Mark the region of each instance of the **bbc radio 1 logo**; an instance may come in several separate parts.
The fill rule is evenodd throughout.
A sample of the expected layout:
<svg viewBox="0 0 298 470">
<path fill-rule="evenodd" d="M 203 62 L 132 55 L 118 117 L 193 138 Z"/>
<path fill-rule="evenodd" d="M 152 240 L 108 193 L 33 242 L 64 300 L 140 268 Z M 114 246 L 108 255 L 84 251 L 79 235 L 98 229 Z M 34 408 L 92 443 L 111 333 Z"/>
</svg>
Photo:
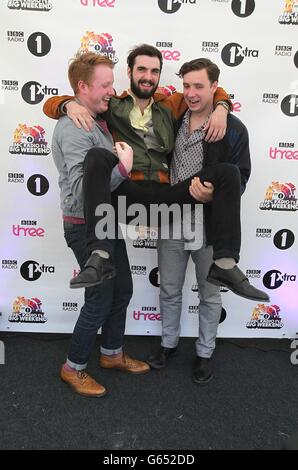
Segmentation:
<svg viewBox="0 0 298 470">
<path fill-rule="evenodd" d="M 40 57 L 44 56 L 48 54 L 51 48 L 51 42 L 49 37 L 45 33 L 41 32 L 34 32 L 28 37 L 27 41 L 27 45 L 29 52 L 35 56 Z M 9 30 L 7 33 L 7 41 L 11 43 L 25 43 L 25 36 L 24 31 L 16 31 Z"/>
<path fill-rule="evenodd" d="M 81 44 L 79 52 L 83 53 L 87 52 L 91 52 L 108 57 L 111 60 L 116 64 L 119 60 L 113 47 L 113 37 L 108 33 L 99 33 L 99 34 L 92 32 L 87 31 L 81 40 Z"/>
<path fill-rule="evenodd" d="M 161 50 L 160 51 L 164 60 L 169 61 L 179 61 L 181 57 L 181 52 L 175 49 L 174 50 L 173 44 L 172 42 L 162 41 L 156 41 L 156 47 Z"/>
<path fill-rule="evenodd" d="M 15 130 L 13 134 L 13 144 L 9 148 L 9 153 L 16 155 L 48 155 L 51 151 L 51 150 L 46 139 L 45 131 L 43 127 L 39 125 L 31 126 L 26 125 L 28 124 L 19 124 Z"/>
<path fill-rule="evenodd" d="M 274 269 L 269 271 L 264 275 L 263 279 L 263 283 L 266 288 L 272 290 L 281 287 L 284 282 L 288 283 L 289 282 L 296 282 L 296 274 L 292 274 L 284 273 L 276 269 Z"/>
<path fill-rule="evenodd" d="M 9 9 L 16 10 L 40 11 L 44 11 L 46 12 L 50 11 L 53 7 L 52 3 L 48 0 L 8 0 L 8 4 L 7 5 Z"/>
<path fill-rule="evenodd" d="M 24 279 L 31 282 L 31 281 L 35 281 L 39 279 L 40 278 L 42 274 L 54 274 L 55 272 L 55 267 L 53 266 L 48 266 L 44 264 L 40 264 L 36 261 L 32 260 L 28 260 L 21 265 L 20 269 L 20 273 L 23 278 Z"/>
<path fill-rule="evenodd" d="M 259 208 L 262 210 L 268 210 L 291 211 L 296 211 L 298 208 L 297 199 L 295 196 L 296 186 L 290 182 L 286 183 L 282 183 L 277 181 L 273 181 L 267 188 L 264 200 L 260 203 Z"/>
<path fill-rule="evenodd" d="M 288 116 L 293 117 L 298 116 L 298 95 L 294 94 L 292 94 L 284 97 L 281 103 L 281 109 L 284 114 Z"/>
<path fill-rule="evenodd" d="M 270 159 L 275 160 L 281 160 L 285 161 L 292 160 L 298 160 L 298 149 L 295 149 L 295 143 L 293 142 L 279 142 L 278 147 L 274 146 L 270 146 L 269 151 L 269 155 Z"/>
<path fill-rule="evenodd" d="M 30 193 L 35 196 L 43 196 L 48 192 L 49 188 L 49 182 L 45 176 L 41 174 L 34 174 L 28 178 L 27 183 L 27 188 Z M 18 173 L 8 172 L 8 183 L 14 183 L 12 184 L 21 183 L 25 182 L 25 173 Z"/>
<path fill-rule="evenodd" d="M 48 192 L 49 188 L 49 182 L 47 178 L 44 175 L 40 174 L 34 174 L 28 179 L 27 184 L 27 188 L 32 195 L 37 196 L 42 196 L 46 194 Z"/>
<path fill-rule="evenodd" d="M 197 0 L 158 0 L 158 5 L 161 10 L 165 13 L 170 14 L 175 13 L 179 10 L 182 5 L 195 5 L 197 2 Z"/>
<path fill-rule="evenodd" d="M 293 245 L 295 241 L 295 236 L 293 232 L 290 230 L 285 228 L 280 230 L 279 230 L 274 234 L 273 239 L 273 243 L 277 249 L 284 250 L 288 249 L 293 246 Z M 263 239 L 267 238 L 272 238 L 272 229 L 270 228 L 257 228 L 256 231 L 256 238 L 263 238 Z"/>
<path fill-rule="evenodd" d="M 280 329 L 284 326 L 282 322 L 282 319 L 280 315 L 280 310 L 281 310 L 279 306 L 274 304 L 269 306 L 264 304 L 258 304 L 253 310 L 251 315 L 251 319 L 246 323 L 246 328 L 251 329 Z"/>
<path fill-rule="evenodd" d="M 284 6 L 283 11 L 278 20 L 279 24 L 293 25 L 297 25 L 298 23 L 298 0 L 284 0 Z"/>
<path fill-rule="evenodd" d="M 246 45 L 246 48 L 237 43 L 233 42 L 229 43 L 222 49 L 221 56 L 222 61 L 228 66 L 233 67 L 240 65 L 244 59 L 249 58 L 259 58 L 259 51 L 254 49 L 249 49 Z"/>
<path fill-rule="evenodd" d="M 45 231 L 42 227 L 38 227 L 37 225 L 37 221 L 35 220 L 21 220 L 20 223 L 12 225 L 12 234 L 17 237 L 34 237 L 43 238 L 45 233 Z"/>
<path fill-rule="evenodd" d="M 29 81 L 23 85 L 21 91 L 21 95 L 24 101 L 32 105 L 40 103 L 44 98 L 46 96 L 57 96 L 59 93 L 58 88 L 54 87 L 50 87 L 47 85 L 43 85 L 38 82 L 34 81 Z"/>
<path fill-rule="evenodd" d="M 42 310 L 42 304 L 41 300 L 35 297 L 28 299 L 22 296 L 18 296 L 13 302 L 12 313 L 8 318 L 8 322 L 20 323 L 18 322 L 27 323 L 46 323 L 47 319 L 44 312 Z"/>
<path fill-rule="evenodd" d="M 255 9 L 255 0 L 232 0 L 231 4 L 231 8 L 233 12 L 236 16 L 241 17 L 241 18 L 250 16 L 254 11 Z"/>
</svg>

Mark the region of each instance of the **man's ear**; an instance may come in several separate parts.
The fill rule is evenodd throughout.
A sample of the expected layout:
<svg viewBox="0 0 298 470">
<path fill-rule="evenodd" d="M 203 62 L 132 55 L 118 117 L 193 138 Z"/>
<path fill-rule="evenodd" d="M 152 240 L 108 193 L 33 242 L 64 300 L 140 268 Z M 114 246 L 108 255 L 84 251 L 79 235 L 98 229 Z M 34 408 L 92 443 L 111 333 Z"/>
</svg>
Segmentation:
<svg viewBox="0 0 298 470">
<path fill-rule="evenodd" d="M 132 72 L 130 67 L 128 65 L 127 71 L 127 75 L 130 80 L 131 78 L 131 72 Z"/>
<path fill-rule="evenodd" d="M 213 94 L 215 93 L 218 87 L 218 81 L 214 81 L 211 86 L 211 90 Z"/>
<path fill-rule="evenodd" d="M 82 80 L 79 80 L 77 86 L 78 93 L 79 92 L 83 93 L 87 91 L 88 86 L 86 82 Z"/>
</svg>

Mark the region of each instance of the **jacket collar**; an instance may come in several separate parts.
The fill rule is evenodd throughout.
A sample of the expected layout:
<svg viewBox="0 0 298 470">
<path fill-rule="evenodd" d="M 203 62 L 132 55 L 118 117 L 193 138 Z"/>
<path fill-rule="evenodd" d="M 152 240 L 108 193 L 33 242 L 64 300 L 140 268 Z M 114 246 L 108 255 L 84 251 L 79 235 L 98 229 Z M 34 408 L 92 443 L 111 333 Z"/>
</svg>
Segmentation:
<svg viewBox="0 0 298 470">
<path fill-rule="evenodd" d="M 156 93 L 153 95 L 153 99 L 155 103 L 158 102 L 164 101 L 165 100 L 167 96 L 161 93 Z M 115 98 L 121 100 L 127 98 L 128 96 L 131 97 L 131 96 L 126 90 L 122 92 L 121 95 L 116 95 Z"/>
</svg>

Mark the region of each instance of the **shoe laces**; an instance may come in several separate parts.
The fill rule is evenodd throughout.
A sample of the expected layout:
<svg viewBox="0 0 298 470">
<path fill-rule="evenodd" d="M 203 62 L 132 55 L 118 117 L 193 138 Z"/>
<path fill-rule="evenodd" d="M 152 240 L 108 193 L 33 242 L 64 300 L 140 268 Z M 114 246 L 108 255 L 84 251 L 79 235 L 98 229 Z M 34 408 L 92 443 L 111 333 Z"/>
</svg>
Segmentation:
<svg viewBox="0 0 298 470">
<path fill-rule="evenodd" d="M 85 371 L 81 370 L 83 371 L 78 371 L 77 374 L 78 378 L 83 382 L 85 382 L 88 377 L 88 375 Z"/>
</svg>

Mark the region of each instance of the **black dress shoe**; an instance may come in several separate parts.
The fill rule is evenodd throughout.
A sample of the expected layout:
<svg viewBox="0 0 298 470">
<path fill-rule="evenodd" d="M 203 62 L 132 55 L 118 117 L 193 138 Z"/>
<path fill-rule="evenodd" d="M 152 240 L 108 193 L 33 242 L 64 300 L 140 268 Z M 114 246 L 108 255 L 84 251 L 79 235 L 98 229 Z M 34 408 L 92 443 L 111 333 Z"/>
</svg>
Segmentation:
<svg viewBox="0 0 298 470">
<path fill-rule="evenodd" d="M 212 380 L 213 376 L 213 370 L 211 364 L 211 359 L 209 358 L 203 358 L 198 356 L 195 361 L 192 376 L 194 382 L 201 385 L 204 385 L 208 383 Z"/>
<path fill-rule="evenodd" d="M 150 366 L 151 368 L 158 369 L 164 368 L 166 366 L 169 359 L 170 358 L 176 354 L 177 348 L 171 348 L 161 347 L 156 354 L 152 355 L 150 355 L 146 361 Z"/>
<path fill-rule="evenodd" d="M 110 258 L 103 258 L 94 252 L 89 258 L 86 263 L 84 268 L 79 274 L 79 275 L 71 279 L 70 284 L 70 288 L 86 288 L 95 286 L 99 284 L 108 279 L 115 277 L 115 272 L 113 264 L 111 262 Z"/>
<path fill-rule="evenodd" d="M 249 281 L 242 271 L 236 266 L 231 269 L 223 269 L 219 267 L 214 263 L 213 263 L 210 268 L 207 278 L 207 281 L 215 285 L 220 286 L 224 286 L 231 290 L 234 293 L 246 299 L 264 302 L 270 302 L 270 298 L 265 292 L 258 289 L 251 285 Z"/>
</svg>

